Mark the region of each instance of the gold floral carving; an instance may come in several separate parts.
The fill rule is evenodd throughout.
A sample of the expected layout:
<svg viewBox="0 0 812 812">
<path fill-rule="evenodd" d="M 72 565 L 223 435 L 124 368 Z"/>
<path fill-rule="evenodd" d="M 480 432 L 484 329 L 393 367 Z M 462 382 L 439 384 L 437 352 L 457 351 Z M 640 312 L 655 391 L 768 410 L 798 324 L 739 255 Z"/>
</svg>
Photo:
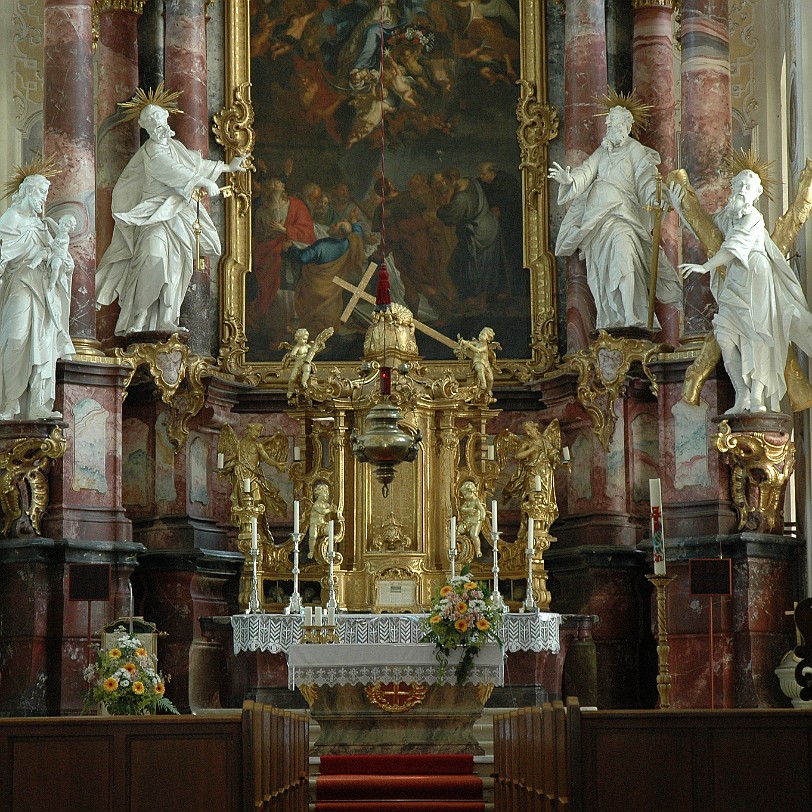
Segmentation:
<svg viewBox="0 0 812 812">
<path fill-rule="evenodd" d="M 769 533 L 775 531 L 780 532 L 783 526 L 783 500 L 786 484 L 794 470 L 795 458 L 795 445 L 786 434 L 784 440 L 777 442 L 773 439 L 782 436 L 777 433 L 733 431 L 727 420 L 722 420 L 715 441 L 716 449 L 725 456 L 726 461 L 731 468 L 731 495 L 738 518 L 738 529 Z"/>
<path fill-rule="evenodd" d="M 171 417 L 168 434 L 176 453 L 182 448 L 188 437 L 188 423 L 202 408 L 205 396 L 204 377 L 211 377 L 216 370 L 207 360 L 190 353 L 186 344 L 174 333 L 168 340 L 158 343 L 141 343 L 130 345 L 126 350 L 116 349 L 114 355 L 122 365 L 130 367 L 130 372 L 125 382 L 125 391 L 132 383 L 138 370 L 146 366 L 164 402 L 170 407 Z"/>
<path fill-rule="evenodd" d="M 255 144 L 255 133 L 252 127 L 254 115 L 250 97 L 250 82 L 243 82 L 234 88 L 232 104 L 222 109 L 220 113 L 214 115 L 212 128 L 216 141 L 224 147 L 228 155 L 238 155 L 246 157 L 245 165 L 248 172 L 253 170 L 252 154 Z M 234 198 L 237 216 L 242 217 L 250 212 L 251 193 L 248 173 L 233 173 L 231 180 L 234 190 Z"/>
<path fill-rule="evenodd" d="M 218 362 L 221 370 L 232 375 L 238 380 L 244 381 L 252 385 L 257 385 L 260 380 L 259 374 L 253 371 L 252 367 L 246 363 L 245 358 L 248 348 L 243 321 L 230 312 L 221 319 L 221 346 Z"/>
<path fill-rule="evenodd" d="M 482 683 L 475 686 L 477 700 L 480 704 L 485 705 L 489 699 L 495 687 L 493 683 Z"/>
<path fill-rule="evenodd" d="M 538 196 L 547 185 L 544 161 L 547 146 L 558 134 L 559 120 L 558 113 L 554 106 L 539 101 L 534 82 L 523 79 L 519 81 L 520 91 L 516 114 L 519 124 L 517 136 L 521 155 L 520 169 L 527 170 L 527 187 L 530 195 Z"/>
<path fill-rule="evenodd" d="M 665 348 L 645 340 L 613 337 L 602 329 L 588 349 L 564 357 L 563 370 L 577 373 L 577 398 L 592 418 L 593 428 L 604 450 L 608 451 L 616 424 L 615 404 L 621 394 L 632 365 L 636 363 L 640 365 L 654 395 L 658 394 L 658 387 L 649 366 L 651 360 Z"/>
<path fill-rule="evenodd" d="M 57 425 L 47 438 L 23 438 L 16 441 L 8 450 L 0 452 L 0 511 L 3 517 L 2 534 L 18 537 L 40 534 L 40 522 L 49 502 L 49 487 L 46 475 L 52 461 L 61 458 L 65 452 L 68 445 Z"/>
<path fill-rule="evenodd" d="M 365 686 L 364 692 L 369 702 L 390 713 L 402 713 L 410 710 L 423 702 L 428 692 L 428 686 L 417 682 L 407 683 L 384 683 L 379 682 Z"/>
<path fill-rule="evenodd" d="M 310 707 L 314 705 L 318 698 L 318 687 L 314 684 L 299 685 L 299 690 L 301 694 Z"/>
</svg>

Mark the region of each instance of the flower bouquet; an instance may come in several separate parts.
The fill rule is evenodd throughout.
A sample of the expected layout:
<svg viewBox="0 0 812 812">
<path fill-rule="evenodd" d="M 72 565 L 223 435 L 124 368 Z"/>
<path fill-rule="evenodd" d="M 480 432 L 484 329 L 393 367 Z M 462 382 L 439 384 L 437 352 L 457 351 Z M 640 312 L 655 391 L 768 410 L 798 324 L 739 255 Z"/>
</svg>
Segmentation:
<svg viewBox="0 0 812 812">
<path fill-rule="evenodd" d="M 95 705 L 103 707 L 112 715 L 146 715 L 160 711 L 178 714 L 178 710 L 171 701 L 164 696 L 166 681 L 157 670 L 157 658 L 147 652 L 139 639 L 120 626 L 115 631 L 120 633 L 115 645 L 107 650 L 99 648 L 96 662 L 88 666 L 84 672 L 85 680 L 91 685 L 85 696 L 84 707 L 87 711 Z"/>
<path fill-rule="evenodd" d="M 459 686 L 465 682 L 473 666 L 474 660 L 482 646 L 488 642 L 502 643 L 497 631 L 502 619 L 502 613 L 493 603 L 488 585 L 471 580 L 467 565 L 460 575 L 453 578 L 442 587 L 425 623 L 425 634 L 421 641 L 434 643 L 437 661 L 440 665 L 440 680 L 444 679 L 451 651 L 459 647 L 464 649 L 460 660 L 455 669 L 456 682 Z"/>
</svg>

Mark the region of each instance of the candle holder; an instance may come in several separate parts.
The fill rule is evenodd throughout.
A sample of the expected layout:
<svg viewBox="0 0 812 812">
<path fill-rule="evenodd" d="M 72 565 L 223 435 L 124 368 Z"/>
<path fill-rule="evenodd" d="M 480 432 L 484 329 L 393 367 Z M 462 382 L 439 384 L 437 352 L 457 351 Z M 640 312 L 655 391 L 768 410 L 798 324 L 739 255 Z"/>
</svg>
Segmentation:
<svg viewBox="0 0 812 812">
<path fill-rule="evenodd" d="M 451 569 L 451 579 L 453 580 L 456 576 L 456 559 L 458 555 L 458 551 L 456 546 L 448 548 L 448 557 L 450 561 Z"/>
<path fill-rule="evenodd" d="M 526 550 L 527 564 L 528 563 L 526 596 L 523 605 L 525 611 L 532 612 L 538 612 L 539 608 L 535 596 L 533 585 L 533 565 L 534 549 L 528 546 Z"/>
<path fill-rule="evenodd" d="M 252 545 L 249 549 L 249 555 L 252 561 L 252 574 L 250 591 L 248 605 L 245 611 L 245 615 L 264 613 L 262 607 L 259 596 L 258 561 L 260 555 L 259 548 Z"/>
<path fill-rule="evenodd" d="M 499 568 L 498 557 L 499 559 L 498 545 L 501 532 L 492 530 L 491 535 L 491 540 L 493 551 L 493 566 L 492 568 L 493 578 L 492 601 L 494 608 L 498 611 L 506 612 L 508 608 L 499 590 L 498 580 L 499 574 Z"/>
<path fill-rule="evenodd" d="M 675 575 L 666 575 L 646 574 L 645 578 L 655 585 L 657 597 L 657 640 L 658 674 L 656 680 L 660 702 L 659 709 L 670 709 L 670 703 L 671 677 L 668 666 L 668 659 L 669 649 L 667 633 L 667 611 L 665 590 L 669 583 L 675 579 Z"/>
<path fill-rule="evenodd" d="M 328 551 L 327 555 L 327 559 L 329 567 L 328 576 L 328 596 L 327 607 L 328 611 L 332 608 L 334 612 L 338 610 L 336 595 L 336 584 L 334 572 L 334 565 L 336 557 L 335 551 Z"/>
<path fill-rule="evenodd" d="M 323 625 L 319 626 L 313 625 L 309 626 L 303 626 L 300 642 L 304 644 L 336 644 L 340 642 L 336 625 Z"/>
<path fill-rule="evenodd" d="M 302 599 L 299 590 L 299 576 L 300 572 L 299 561 L 299 546 L 303 537 L 303 533 L 293 533 L 291 537 L 294 545 L 293 565 L 292 569 L 293 579 L 293 591 L 291 595 L 288 609 L 290 615 L 301 615 L 303 611 Z"/>
</svg>

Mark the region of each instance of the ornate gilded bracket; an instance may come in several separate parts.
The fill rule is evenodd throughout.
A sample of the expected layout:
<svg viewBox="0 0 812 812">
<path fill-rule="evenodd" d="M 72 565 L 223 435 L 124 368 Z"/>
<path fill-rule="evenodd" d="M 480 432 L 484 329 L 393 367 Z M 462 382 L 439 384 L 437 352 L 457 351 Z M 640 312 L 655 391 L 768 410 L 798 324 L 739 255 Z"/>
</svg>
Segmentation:
<svg viewBox="0 0 812 812">
<path fill-rule="evenodd" d="M 538 380 L 541 376 L 555 368 L 559 360 L 557 348 L 557 336 L 555 311 L 551 306 L 543 310 L 536 315 L 531 333 L 530 347 L 532 354 L 532 361 L 516 364 L 509 364 L 508 368 L 513 377 L 523 384 Z"/>
<path fill-rule="evenodd" d="M 783 500 L 786 484 L 794 470 L 795 458 L 795 446 L 787 432 L 747 431 L 733 430 L 727 420 L 722 420 L 715 441 L 716 448 L 720 452 L 731 469 L 731 493 L 738 520 L 738 529 L 765 533 L 780 532 L 783 527 Z"/>
<path fill-rule="evenodd" d="M 251 158 L 255 143 L 255 132 L 253 128 L 254 114 L 250 96 L 250 82 L 243 82 L 234 89 L 232 106 L 223 108 L 220 113 L 214 115 L 212 128 L 216 141 L 228 151 L 247 158 L 245 164 L 247 172 L 234 174 L 232 180 L 234 188 L 234 198 L 237 215 L 242 217 L 250 212 L 251 200 L 250 184 L 248 172 L 253 171 L 254 166 Z"/>
<path fill-rule="evenodd" d="M 520 170 L 527 170 L 527 190 L 531 201 L 541 194 L 546 185 L 546 172 L 547 164 L 543 151 L 558 134 L 559 119 L 557 110 L 552 106 L 539 100 L 536 84 L 522 78 L 518 83 L 520 87 L 520 95 L 517 105 L 516 116 L 519 123 L 517 135 L 521 155 Z"/>
<path fill-rule="evenodd" d="M 646 340 L 612 336 L 600 329 L 598 336 L 589 348 L 564 357 L 563 370 L 577 373 L 577 397 L 592 419 L 594 430 L 604 450 L 608 451 L 616 424 L 615 404 L 618 399 L 632 365 L 638 362 L 649 382 L 652 393 L 656 396 L 659 389 L 649 367 L 651 359 L 665 348 Z"/>
<path fill-rule="evenodd" d="M 171 408 L 171 419 L 168 434 L 176 453 L 184 446 L 189 433 L 189 422 L 203 407 L 205 396 L 204 378 L 214 374 L 215 368 L 205 359 L 190 353 L 187 345 L 174 333 L 168 340 L 158 343 L 141 343 L 130 345 L 126 350 L 116 349 L 114 354 L 122 365 L 129 366 L 131 371 L 125 382 L 125 394 L 139 368 L 146 366 L 160 393 L 162 400 Z"/>
<path fill-rule="evenodd" d="M 369 702 L 390 713 L 399 713 L 406 712 L 422 703 L 428 693 L 428 685 L 421 683 L 384 683 L 378 682 L 364 687 L 365 695 Z"/>
<path fill-rule="evenodd" d="M 8 450 L 0 452 L 0 508 L 3 518 L 1 530 L 4 536 L 17 538 L 40 535 L 40 520 L 47 507 L 49 499 L 49 487 L 46 474 L 53 460 L 61 458 L 66 451 L 67 443 L 62 435 L 60 427 L 55 426 L 47 438 L 23 438 L 16 441 Z"/>
</svg>

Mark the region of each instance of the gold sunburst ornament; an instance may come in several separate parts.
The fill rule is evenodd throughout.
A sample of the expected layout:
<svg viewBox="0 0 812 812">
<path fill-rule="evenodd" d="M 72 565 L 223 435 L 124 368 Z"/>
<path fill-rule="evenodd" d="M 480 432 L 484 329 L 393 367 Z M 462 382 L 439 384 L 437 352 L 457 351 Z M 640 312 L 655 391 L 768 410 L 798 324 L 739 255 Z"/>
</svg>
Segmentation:
<svg viewBox="0 0 812 812">
<path fill-rule="evenodd" d="M 775 182 L 771 169 L 776 161 L 763 161 L 759 159 L 752 145 L 746 152 L 742 147 L 737 150 L 731 149 L 725 160 L 725 169 L 730 178 L 736 177 L 740 172 L 748 170 L 759 176 L 764 195 L 770 200 L 774 200 L 768 188 Z"/>
<path fill-rule="evenodd" d="M 37 152 L 28 164 L 13 166 L 13 172 L 12 176 L 6 183 L 4 187 L 4 193 L 1 199 L 4 199 L 16 193 L 25 179 L 30 176 L 39 175 L 49 180 L 59 174 L 63 171 L 57 167 L 54 157 L 43 158 L 41 153 Z"/>
<path fill-rule="evenodd" d="M 161 107 L 171 114 L 180 114 L 184 112 L 178 107 L 177 101 L 182 91 L 169 91 L 165 89 L 165 84 L 161 82 L 156 89 L 145 92 L 142 88 L 138 88 L 134 96 L 129 101 L 117 103 L 122 111 L 122 122 L 138 120 L 144 108 L 150 105 Z"/>
<path fill-rule="evenodd" d="M 647 127 L 653 105 L 643 102 L 636 94 L 634 90 L 629 94 L 617 92 L 609 87 L 608 92 L 597 99 L 603 110 L 595 116 L 606 116 L 611 109 L 618 106 L 627 109 L 631 114 L 633 119 L 632 128 L 632 135 L 636 136 L 639 132 Z"/>
</svg>

